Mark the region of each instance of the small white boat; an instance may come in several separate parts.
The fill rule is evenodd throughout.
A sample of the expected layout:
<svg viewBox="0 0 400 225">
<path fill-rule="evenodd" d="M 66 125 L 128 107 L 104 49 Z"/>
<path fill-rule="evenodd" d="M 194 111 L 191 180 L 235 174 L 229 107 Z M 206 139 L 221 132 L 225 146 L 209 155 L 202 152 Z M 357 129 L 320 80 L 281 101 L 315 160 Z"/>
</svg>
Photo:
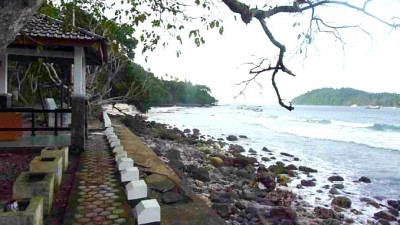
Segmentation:
<svg viewBox="0 0 400 225">
<path fill-rule="evenodd" d="M 367 109 L 380 109 L 381 107 L 382 106 L 377 106 L 369 105 L 364 107 Z"/>
</svg>

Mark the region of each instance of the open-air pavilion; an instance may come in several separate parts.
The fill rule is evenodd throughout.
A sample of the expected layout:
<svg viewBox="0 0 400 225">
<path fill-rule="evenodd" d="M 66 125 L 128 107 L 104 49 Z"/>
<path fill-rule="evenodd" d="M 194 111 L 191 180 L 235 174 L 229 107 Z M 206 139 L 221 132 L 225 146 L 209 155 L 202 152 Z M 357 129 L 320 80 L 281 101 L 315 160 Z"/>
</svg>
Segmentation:
<svg viewBox="0 0 400 225">
<path fill-rule="evenodd" d="M 106 46 L 104 38 L 93 33 L 78 27 L 66 26 L 63 22 L 44 15 L 35 15 L 24 27 L 18 34 L 13 42 L 8 46 L 5 52 L 0 52 L 0 135 L 7 136 L 10 132 L 17 135 L 16 140 L 4 140 L 0 141 L 0 147 L 25 147 L 34 146 L 38 147 L 64 145 L 70 145 L 72 151 L 84 151 L 87 130 L 86 115 L 87 111 L 86 80 L 86 65 L 100 65 L 106 60 Z M 53 62 L 61 67 L 65 82 L 60 87 L 67 86 L 69 91 L 64 91 L 61 96 L 65 95 L 70 101 L 67 107 L 62 107 L 62 99 L 58 102 L 61 108 L 52 109 L 24 108 L 16 108 L 12 106 L 11 100 L 12 96 L 8 87 L 8 65 L 9 61 L 29 62 L 39 59 L 38 58 L 42 59 L 46 62 Z M 35 120 L 35 114 L 42 113 L 54 114 L 54 127 L 37 127 Z M 31 113 L 30 127 L 21 127 L 21 118 L 11 118 L 18 122 L 13 125 L 9 125 L 10 115 L 20 113 Z M 71 114 L 71 124 L 65 128 L 58 125 L 63 113 Z M 46 131 L 46 135 L 38 134 L 37 131 Z M 51 136 L 47 132 L 52 131 Z M 58 131 L 63 131 L 59 135 Z"/>
</svg>

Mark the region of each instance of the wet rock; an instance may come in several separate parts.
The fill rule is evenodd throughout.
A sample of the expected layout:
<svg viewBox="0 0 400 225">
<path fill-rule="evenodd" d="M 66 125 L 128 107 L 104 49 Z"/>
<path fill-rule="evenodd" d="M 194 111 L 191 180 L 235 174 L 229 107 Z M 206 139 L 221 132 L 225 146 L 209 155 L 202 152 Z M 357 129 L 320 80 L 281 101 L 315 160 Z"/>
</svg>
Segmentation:
<svg viewBox="0 0 400 225">
<path fill-rule="evenodd" d="M 271 152 L 271 150 L 267 149 L 269 148 L 264 147 L 263 146 L 262 151 L 267 152 Z"/>
<path fill-rule="evenodd" d="M 245 149 L 240 145 L 234 144 L 230 144 L 229 146 L 229 150 L 231 151 L 244 152 L 245 152 Z"/>
<path fill-rule="evenodd" d="M 284 156 L 290 157 L 294 157 L 295 156 L 288 153 L 282 152 L 280 154 Z"/>
<path fill-rule="evenodd" d="M 304 166 L 300 166 L 299 169 L 301 171 L 309 173 L 314 173 L 319 172 L 315 169 L 313 169 L 309 167 Z"/>
<path fill-rule="evenodd" d="M 312 187 L 316 186 L 315 182 L 312 180 L 301 180 L 301 185 L 305 187 Z"/>
<path fill-rule="evenodd" d="M 389 200 L 387 201 L 388 205 L 398 210 L 400 210 L 400 200 Z"/>
<path fill-rule="evenodd" d="M 378 219 L 382 219 L 386 221 L 395 221 L 398 219 L 387 210 L 383 210 L 381 211 L 380 211 L 374 214 L 374 218 Z"/>
<path fill-rule="evenodd" d="M 197 167 L 193 167 L 190 172 L 191 177 L 198 180 L 207 182 L 210 181 L 210 176 L 209 172 L 206 168 L 202 167 L 198 168 Z"/>
<path fill-rule="evenodd" d="M 262 157 L 261 160 L 267 162 L 265 161 L 269 161 L 271 160 L 267 157 Z"/>
<path fill-rule="evenodd" d="M 291 164 L 287 166 L 284 168 L 287 170 L 298 170 L 298 168 L 293 164 Z"/>
<path fill-rule="evenodd" d="M 229 135 L 225 138 L 229 141 L 236 141 L 239 139 L 234 135 Z"/>
<path fill-rule="evenodd" d="M 294 171 L 292 170 L 288 170 L 290 171 L 287 171 L 288 176 L 292 177 L 296 177 L 297 175 L 298 174 Z"/>
<path fill-rule="evenodd" d="M 256 154 L 258 152 L 254 150 L 255 149 L 250 148 L 249 151 L 249 153 Z"/>
<path fill-rule="evenodd" d="M 197 136 L 200 135 L 200 130 L 196 128 L 195 128 L 191 131 L 193 131 L 193 134 Z"/>
<path fill-rule="evenodd" d="M 235 204 L 235 205 L 238 209 L 243 210 L 247 208 L 247 203 L 245 201 L 239 200 L 241 201 L 237 201 Z"/>
<path fill-rule="evenodd" d="M 340 189 L 344 189 L 344 185 L 342 184 L 333 184 L 333 188 Z"/>
<path fill-rule="evenodd" d="M 321 219 L 337 218 L 336 217 L 336 212 L 334 210 L 326 208 L 320 207 L 319 206 L 314 208 L 314 212 L 316 216 L 317 217 Z"/>
<path fill-rule="evenodd" d="M 245 135 L 239 135 L 239 138 L 247 139 L 249 138 Z"/>
<path fill-rule="evenodd" d="M 334 205 L 344 208 L 350 208 L 352 203 L 352 202 L 348 197 L 342 196 L 337 196 L 336 198 L 335 196 L 331 203 L 333 205 Z"/>
<path fill-rule="evenodd" d="M 367 183 L 371 183 L 371 180 L 367 177 L 363 176 L 357 181 Z"/>
<path fill-rule="evenodd" d="M 224 162 L 221 158 L 217 157 L 213 157 L 211 158 L 210 159 L 210 163 L 215 167 L 220 167 L 224 165 Z"/>
<path fill-rule="evenodd" d="M 293 161 L 294 160 L 295 161 L 299 161 L 300 159 L 298 157 L 294 157 Z"/>
<path fill-rule="evenodd" d="M 375 207 L 376 208 L 380 208 L 379 202 L 378 204 L 375 200 L 369 198 L 363 197 L 359 199 L 361 200 L 360 201 L 366 202 L 366 203 Z"/>
<path fill-rule="evenodd" d="M 327 179 L 331 182 L 342 181 L 344 181 L 344 178 L 340 176 L 336 175 L 332 176 Z"/>
<path fill-rule="evenodd" d="M 185 129 L 184 128 L 183 133 L 187 134 L 191 132 L 191 130 L 189 129 Z"/>
<path fill-rule="evenodd" d="M 167 204 L 170 204 L 182 201 L 184 200 L 184 197 L 181 195 L 177 193 L 173 192 L 167 192 L 162 194 L 162 201 Z"/>
<path fill-rule="evenodd" d="M 334 194 L 335 195 L 340 194 L 340 193 L 337 189 L 333 187 L 333 189 L 332 187 L 329 191 L 330 194 Z"/>
<path fill-rule="evenodd" d="M 321 188 L 328 189 L 331 187 L 329 185 L 325 185 Z"/>
</svg>

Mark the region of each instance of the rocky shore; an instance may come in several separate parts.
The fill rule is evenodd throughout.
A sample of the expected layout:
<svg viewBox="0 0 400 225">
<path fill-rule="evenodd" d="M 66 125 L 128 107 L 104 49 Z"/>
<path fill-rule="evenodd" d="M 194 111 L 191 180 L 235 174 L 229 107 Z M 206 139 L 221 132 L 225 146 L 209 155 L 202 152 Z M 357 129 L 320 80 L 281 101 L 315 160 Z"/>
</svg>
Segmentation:
<svg viewBox="0 0 400 225">
<path fill-rule="evenodd" d="M 185 183 L 189 187 L 196 193 L 229 224 L 264 224 L 289 225 L 296 224 L 303 225 L 320 224 L 325 225 L 348 224 L 399 224 L 400 200 L 382 200 L 370 198 L 359 199 L 366 205 L 375 209 L 376 213 L 369 218 L 362 220 L 357 216 L 364 214 L 361 210 L 352 207 L 352 196 L 343 191 L 343 177 L 335 175 L 325 179 L 323 188 L 317 192 L 326 192 L 330 199 L 330 203 L 322 206 L 315 206 L 304 200 L 302 196 L 296 194 L 296 189 L 303 189 L 315 187 L 318 182 L 314 176 L 319 171 L 301 164 L 301 159 L 288 153 L 282 152 L 276 153 L 265 147 L 260 150 L 268 153 L 269 157 L 262 157 L 260 162 L 256 161 L 257 151 L 253 149 L 247 149 L 234 143 L 239 139 L 247 139 L 247 137 L 230 135 L 216 138 L 206 135 L 202 135 L 198 129 L 186 129 L 182 131 L 163 124 L 145 121 L 145 118 L 139 115 L 127 116 L 123 119 L 124 124 L 128 127 L 146 143 L 160 158 L 169 164 Z M 357 182 L 371 183 L 369 177 L 361 177 Z M 178 199 L 162 199 L 167 203 L 174 204 Z M 287 187 L 296 180 L 299 184 L 294 187 Z"/>
</svg>

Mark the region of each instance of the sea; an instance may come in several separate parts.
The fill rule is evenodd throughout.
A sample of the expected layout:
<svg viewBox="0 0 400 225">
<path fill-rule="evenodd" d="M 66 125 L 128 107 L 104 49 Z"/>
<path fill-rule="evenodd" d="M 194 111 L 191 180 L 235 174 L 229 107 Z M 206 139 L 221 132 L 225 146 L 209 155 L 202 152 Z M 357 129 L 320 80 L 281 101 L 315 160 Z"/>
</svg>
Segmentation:
<svg viewBox="0 0 400 225">
<path fill-rule="evenodd" d="M 309 203 L 313 205 L 329 206 L 333 196 L 323 186 L 332 184 L 326 179 L 330 176 L 337 175 L 344 177 L 344 189 L 340 191 L 342 195 L 349 196 L 353 202 L 352 207 L 363 213 L 363 216 L 356 216 L 356 220 L 362 224 L 378 210 L 360 200 L 361 197 L 368 197 L 383 202 L 388 199 L 400 199 L 400 108 L 391 108 L 369 109 L 362 107 L 320 106 L 296 106 L 295 110 L 290 112 L 276 105 L 252 106 L 224 105 L 226 106 L 200 107 L 196 108 L 184 107 L 154 108 L 147 114 L 148 120 L 168 124 L 183 129 L 190 129 L 197 128 L 203 134 L 210 138 L 224 138 L 228 135 L 246 135 L 247 139 L 241 138 L 235 143 L 241 145 L 247 150 L 251 148 L 257 151 L 259 162 L 263 156 L 270 157 L 269 153 L 262 151 L 263 146 L 272 151 L 277 160 L 288 164 L 292 163 L 298 166 L 306 166 L 319 170 L 314 176 L 317 183 L 316 187 L 300 189 L 295 188 L 300 179 L 294 181 L 289 185 Z M 368 184 L 356 182 L 362 175 L 371 179 L 372 183 Z M 294 161 L 289 157 L 281 155 L 282 151 L 298 157 L 300 161 Z M 302 179 L 309 179 L 304 174 Z M 265 164 L 270 165 L 271 161 Z"/>
</svg>

